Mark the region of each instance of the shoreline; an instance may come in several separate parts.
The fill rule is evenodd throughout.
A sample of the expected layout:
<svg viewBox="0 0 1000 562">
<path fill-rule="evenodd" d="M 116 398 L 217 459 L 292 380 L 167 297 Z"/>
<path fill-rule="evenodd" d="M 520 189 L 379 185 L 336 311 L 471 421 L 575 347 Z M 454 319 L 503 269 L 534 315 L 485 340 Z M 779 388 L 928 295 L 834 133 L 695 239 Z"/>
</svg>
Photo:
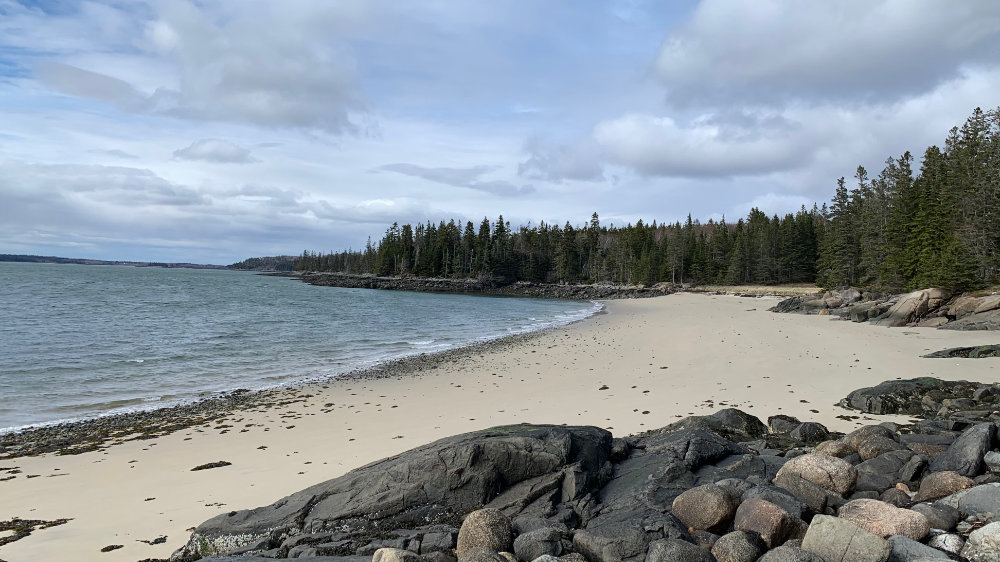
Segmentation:
<svg viewBox="0 0 1000 562">
<path fill-rule="evenodd" d="M 436 365 L 526 342 L 547 332 L 587 321 L 608 312 L 603 304 L 594 301 L 597 306 L 593 312 L 582 318 L 565 323 L 465 344 L 451 348 L 380 360 L 373 364 L 326 377 L 291 381 L 274 387 L 255 389 L 240 388 L 212 393 L 208 396 L 177 404 L 123 412 L 111 412 L 77 420 L 55 421 L 10 428 L 0 428 L 0 461 L 41 454 L 73 455 L 105 449 L 109 446 L 130 441 L 152 439 L 191 427 L 204 424 L 249 407 L 289 404 L 289 393 L 307 392 L 309 387 L 327 385 L 333 382 L 376 380 L 398 376 L 418 376 L 426 369 L 434 369 Z"/>
<path fill-rule="evenodd" d="M 121 562 L 169 557 L 190 536 L 187 530 L 220 513 L 255 508 L 370 463 L 447 436 L 513 423 L 592 425 L 622 437 L 665 426 L 680 419 L 734 406 L 762 418 L 779 413 L 825 424 L 832 431 L 846 431 L 875 420 L 906 421 L 908 416 L 872 416 L 844 410 L 836 404 L 852 390 L 900 377 L 937 376 L 941 379 L 995 381 L 1000 377 L 996 361 L 971 359 L 922 359 L 923 350 L 992 341 L 989 334 L 860 326 L 815 316 L 773 314 L 765 310 L 778 299 L 680 294 L 658 299 L 617 300 L 607 304 L 606 312 L 571 325 L 525 335 L 421 363 L 413 358 L 407 368 L 376 378 L 335 380 L 283 392 L 270 404 L 257 403 L 166 435 L 127 441 L 77 455 L 46 454 L 0 461 L 0 479 L 5 500 L 0 507 L 0 522 L 14 517 L 46 521 L 72 519 L 66 524 L 37 530 L 30 536 L 0 547 L 0 560 L 76 559 Z M 221 461 L 232 464 L 198 472 L 191 469 Z M 120 550 L 101 552 L 108 545 L 125 545 Z"/>
</svg>

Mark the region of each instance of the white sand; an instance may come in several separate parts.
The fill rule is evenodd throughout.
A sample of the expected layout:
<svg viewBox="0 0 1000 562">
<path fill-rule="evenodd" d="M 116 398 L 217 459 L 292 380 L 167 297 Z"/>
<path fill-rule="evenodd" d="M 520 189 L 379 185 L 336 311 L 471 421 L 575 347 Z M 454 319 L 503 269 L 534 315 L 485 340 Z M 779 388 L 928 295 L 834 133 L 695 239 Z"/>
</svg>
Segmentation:
<svg viewBox="0 0 1000 562">
<path fill-rule="evenodd" d="M 776 300 L 680 294 L 658 298 L 608 302 L 607 314 L 506 347 L 446 363 L 415 376 L 360 382 L 334 382 L 288 394 L 301 400 L 278 408 L 241 413 L 227 419 L 228 432 L 206 425 L 148 441 L 128 442 L 97 453 L 0 460 L 0 467 L 19 466 L 23 473 L 0 485 L 0 520 L 73 518 L 68 524 L 44 530 L 0 548 L 0 557 L 9 562 L 59 560 L 133 561 L 145 558 L 166 558 L 187 540 L 190 529 L 215 514 L 260 506 L 369 462 L 456 433 L 516 422 L 598 425 L 620 435 L 661 427 L 689 414 L 706 414 L 726 406 L 738 407 L 763 418 L 781 412 L 847 432 L 860 423 L 835 418 L 846 413 L 834 404 L 852 390 L 890 379 L 922 376 L 983 381 L 1000 380 L 1000 359 L 921 359 L 920 354 L 950 347 L 997 343 L 997 334 L 923 329 L 886 329 L 811 316 L 781 315 L 765 312 Z M 233 465 L 194 473 L 190 467 L 220 459 Z M 167 535 L 165 544 L 151 546 L 137 542 Z M 98 551 L 111 543 L 125 546 L 107 554 Z"/>
</svg>

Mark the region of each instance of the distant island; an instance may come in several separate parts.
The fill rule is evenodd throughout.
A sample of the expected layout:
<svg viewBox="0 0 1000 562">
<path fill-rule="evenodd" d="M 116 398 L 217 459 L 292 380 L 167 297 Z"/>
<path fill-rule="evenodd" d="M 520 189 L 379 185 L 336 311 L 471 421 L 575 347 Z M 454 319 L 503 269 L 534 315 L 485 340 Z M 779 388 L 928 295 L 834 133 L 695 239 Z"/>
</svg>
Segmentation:
<svg viewBox="0 0 1000 562">
<path fill-rule="evenodd" d="M 191 269 L 230 269 L 222 265 L 164 262 L 113 261 L 81 258 L 68 258 L 51 256 L 0 254 L 0 262 L 45 263 L 58 264 L 101 265 L 105 266 L 114 265 L 140 267 L 182 268 Z"/>
</svg>

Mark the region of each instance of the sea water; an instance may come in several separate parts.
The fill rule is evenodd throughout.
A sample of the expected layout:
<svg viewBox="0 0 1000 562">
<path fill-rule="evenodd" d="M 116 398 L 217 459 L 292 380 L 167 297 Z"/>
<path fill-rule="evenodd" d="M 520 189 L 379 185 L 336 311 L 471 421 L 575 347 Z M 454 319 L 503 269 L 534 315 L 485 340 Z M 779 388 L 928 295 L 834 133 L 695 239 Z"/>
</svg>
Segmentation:
<svg viewBox="0 0 1000 562">
<path fill-rule="evenodd" d="M 169 269 L 149 267 L 0 263 L 0 430 L 94 417 L 111 413 L 168 406 L 239 388 L 258 389 L 323 379 L 391 359 L 474 344 L 496 338 L 570 323 L 595 313 L 601 306 L 592 302 L 385 291 L 310 286 L 293 279 L 222 270 Z"/>
</svg>

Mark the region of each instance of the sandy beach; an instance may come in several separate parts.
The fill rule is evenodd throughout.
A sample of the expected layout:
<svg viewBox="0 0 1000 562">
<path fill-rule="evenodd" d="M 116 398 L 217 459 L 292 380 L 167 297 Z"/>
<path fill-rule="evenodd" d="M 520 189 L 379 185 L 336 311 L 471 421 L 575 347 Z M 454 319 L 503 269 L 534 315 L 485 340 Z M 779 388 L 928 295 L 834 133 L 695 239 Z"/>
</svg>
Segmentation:
<svg viewBox="0 0 1000 562">
<path fill-rule="evenodd" d="M 987 382 L 1000 380 L 1000 361 L 993 359 L 923 359 L 919 355 L 951 347 L 997 343 L 996 333 L 907 328 L 887 329 L 815 316 L 783 315 L 766 312 L 778 299 L 710 295 L 676 294 L 657 298 L 607 302 L 606 311 L 586 321 L 516 341 L 425 362 L 422 369 L 384 379 L 332 381 L 282 392 L 282 404 L 236 412 L 222 420 L 148 440 L 130 441 L 101 451 L 65 456 L 51 454 L 0 461 L 12 479 L 0 481 L 0 519 L 72 520 L 0 547 L 0 559 L 10 562 L 72 559 L 131 562 L 165 557 L 186 542 L 191 528 L 216 514 L 260 506 L 364 464 L 449 435 L 498 425 L 524 422 L 601 426 L 619 436 L 661 427 L 686 416 L 734 406 L 763 418 L 780 412 L 846 432 L 867 421 L 837 418 L 848 413 L 835 404 L 851 390 L 892 379 L 926 376 Z M 228 461 L 231 466 L 197 471 L 190 468 L 215 461 Z M 107 545 L 124 546 L 102 554 Z"/>
</svg>

